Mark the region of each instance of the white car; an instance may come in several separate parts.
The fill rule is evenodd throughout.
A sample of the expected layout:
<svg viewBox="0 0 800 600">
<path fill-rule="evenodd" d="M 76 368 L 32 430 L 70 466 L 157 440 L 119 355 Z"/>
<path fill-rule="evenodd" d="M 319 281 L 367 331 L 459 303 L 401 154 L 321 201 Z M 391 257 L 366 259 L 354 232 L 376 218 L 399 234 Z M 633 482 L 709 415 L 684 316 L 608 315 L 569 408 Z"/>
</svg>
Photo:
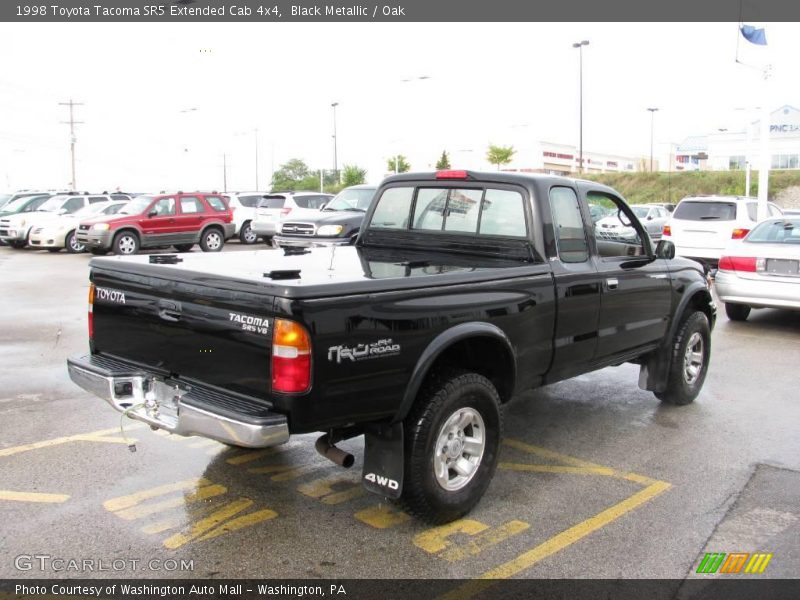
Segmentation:
<svg viewBox="0 0 800 600">
<path fill-rule="evenodd" d="M 79 210 L 91 204 L 110 202 L 113 198 L 109 195 L 62 194 L 51 197 L 34 212 L 10 215 L 0 219 L 0 239 L 15 248 L 22 248 L 27 245 L 30 233 L 34 226 L 41 225 L 61 215 L 68 214 L 73 214 Z"/>
<path fill-rule="evenodd" d="M 680 201 L 663 231 L 663 239 L 672 241 L 675 246 L 676 255 L 694 259 L 716 268 L 723 251 L 730 241 L 744 238 L 757 223 L 757 199 L 750 197 L 728 196 L 709 196 L 707 197 L 688 197 Z M 768 217 L 781 216 L 782 211 L 776 204 L 768 203 Z"/>
<path fill-rule="evenodd" d="M 662 237 L 663 227 L 669 219 L 669 212 L 663 206 L 645 205 L 631 205 L 632 210 L 648 233 L 651 240 L 656 241 Z M 634 227 L 621 223 L 619 216 L 615 213 L 595 221 L 595 233 L 598 238 L 613 241 L 630 241 L 638 239 L 638 235 Z"/>
<path fill-rule="evenodd" d="M 235 227 L 234 235 L 238 236 L 242 244 L 252 244 L 258 241 L 258 236 L 253 230 L 251 225 L 256 216 L 256 209 L 260 201 L 270 193 L 267 192 L 240 192 L 236 193 L 227 193 L 229 205 L 232 211 Z"/>
<path fill-rule="evenodd" d="M 307 192 L 284 192 L 267 194 L 263 197 L 256 209 L 256 217 L 250 226 L 256 235 L 264 237 L 265 241 L 270 242 L 272 237 L 280 230 L 280 223 L 287 218 L 301 219 L 317 215 L 322 207 L 326 205 L 334 196 L 330 194 Z"/>
<path fill-rule="evenodd" d="M 126 205 L 128 201 L 112 201 L 100 203 L 90 204 L 72 214 L 66 214 L 60 215 L 42 224 L 33 227 L 28 238 L 29 246 L 36 248 L 45 248 L 51 252 L 59 252 L 63 247 L 70 253 L 79 253 L 85 251 L 85 245 L 79 242 L 76 236 L 77 225 L 83 220 L 103 216 L 116 214 L 122 207 Z"/>
<path fill-rule="evenodd" d="M 782 217 L 761 221 L 743 240 L 730 243 L 720 259 L 715 281 L 716 291 L 721 301 L 725 303 L 726 313 L 731 320 L 740 321 L 746 320 L 752 308 L 779 308 L 800 310 L 800 217 Z"/>
</svg>

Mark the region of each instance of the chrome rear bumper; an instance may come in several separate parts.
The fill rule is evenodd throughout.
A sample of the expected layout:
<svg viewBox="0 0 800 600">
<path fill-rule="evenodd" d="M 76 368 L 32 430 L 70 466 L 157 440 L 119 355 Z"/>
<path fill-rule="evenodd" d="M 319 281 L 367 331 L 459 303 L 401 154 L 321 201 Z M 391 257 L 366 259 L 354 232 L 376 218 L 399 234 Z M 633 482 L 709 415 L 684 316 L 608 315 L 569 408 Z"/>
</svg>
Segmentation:
<svg viewBox="0 0 800 600">
<path fill-rule="evenodd" d="M 68 371 L 73 383 L 103 399 L 118 411 L 154 427 L 184 436 L 198 435 L 237 446 L 260 448 L 282 444 L 289 439 L 287 416 L 271 412 L 268 408 L 259 406 L 235 396 L 227 396 L 215 390 L 168 380 L 159 375 L 114 359 L 93 355 L 68 358 Z M 236 407 L 247 408 L 237 415 Z"/>
</svg>

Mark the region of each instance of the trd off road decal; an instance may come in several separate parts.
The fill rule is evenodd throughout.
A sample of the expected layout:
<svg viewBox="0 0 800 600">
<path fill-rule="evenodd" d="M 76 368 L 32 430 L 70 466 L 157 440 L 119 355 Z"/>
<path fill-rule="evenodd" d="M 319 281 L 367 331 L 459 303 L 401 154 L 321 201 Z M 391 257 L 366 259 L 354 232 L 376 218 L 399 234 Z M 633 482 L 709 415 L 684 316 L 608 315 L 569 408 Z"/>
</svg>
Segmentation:
<svg viewBox="0 0 800 600">
<path fill-rule="evenodd" d="M 257 317 L 236 313 L 230 312 L 229 317 L 230 321 L 240 324 L 242 330 L 254 333 L 265 335 L 268 333 L 268 328 L 269 322 L 268 318 Z"/>
<path fill-rule="evenodd" d="M 339 364 L 344 360 L 349 360 L 353 362 L 364 360 L 396 355 L 400 353 L 401 347 L 399 344 L 395 344 L 391 338 L 378 340 L 377 342 L 366 344 L 359 344 L 355 346 L 338 345 L 330 347 L 328 353 L 328 360 Z"/>
</svg>

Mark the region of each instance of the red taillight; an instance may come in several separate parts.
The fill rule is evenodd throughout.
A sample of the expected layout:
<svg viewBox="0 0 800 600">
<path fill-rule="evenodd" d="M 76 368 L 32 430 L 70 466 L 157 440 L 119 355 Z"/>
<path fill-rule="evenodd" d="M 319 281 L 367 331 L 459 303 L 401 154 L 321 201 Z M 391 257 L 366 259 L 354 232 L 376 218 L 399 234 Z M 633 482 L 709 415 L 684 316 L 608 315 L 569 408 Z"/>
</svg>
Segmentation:
<svg viewBox="0 0 800 600">
<path fill-rule="evenodd" d="M 436 179 L 468 179 L 468 174 L 466 170 L 444 170 L 436 172 Z"/>
<path fill-rule="evenodd" d="M 732 231 L 731 239 L 737 240 L 743 238 L 748 234 L 750 230 L 749 229 L 741 228 L 737 228 Z"/>
<path fill-rule="evenodd" d="M 88 328 L 89 338 L 91 342 L 94 337 L 93 307 L 95 296 L 95 285 L 91 282 L 89 286 L 88 301 Z"/>
<path fill-rule="evenodd" d="M 277 392 L 293 393 L 304 392 L 310 388 L 311 366 L 311 347 L 309 335 L 303 326 L 293 321 L 281 319 L 274 319 L 272 358 L 272 391 Z"/>
<path fill-rule="evenodd" d="M 728 271 L 753 272 L 757 272 L 757 259 L 754 257 L 740 257 L 724 256 L 719 260 L 719 270 Z"/>
<path fill-rule="evenodd" d="M 662 232 L 662 235 L 665 236 L 671 236 L 671 226 L 669 225 L 664 225 Z"/>
<path fill-rule="evenodd" d="M 289 214 L 292 210 L 291 208 L 284 208 L 282 209 L 281 210 L 281 216 L 285 216 Z"/>
</svg>

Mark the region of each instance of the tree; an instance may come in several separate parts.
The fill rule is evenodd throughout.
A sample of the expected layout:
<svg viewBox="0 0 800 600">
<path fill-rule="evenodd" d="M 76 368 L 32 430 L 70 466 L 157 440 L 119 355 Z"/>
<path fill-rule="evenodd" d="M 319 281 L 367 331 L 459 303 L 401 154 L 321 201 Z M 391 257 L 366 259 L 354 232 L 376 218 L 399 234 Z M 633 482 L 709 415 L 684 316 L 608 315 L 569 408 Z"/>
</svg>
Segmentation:
<svg viewBox="0 0 800 600">
<path fill-rule="evenodd" d="M 292 159 L 280 166 L 278 170 L 274 172 L 272 180 L 272 186 L 273 190 L 287 190 L 304 189 L 302 186 L 304 181 L 307 182 L 313 176 L 305 162 L 300 159 Z"/>
<path fill-rule="evenodd" d="M 344 165 L 342 172 L 342 183 L 344 187 L 366 183 L 366 170 L 355 165 Z"/>
<path fill-rule="evenodd" d="M 436 170 L 446 170 L 452 168 L 446 150 L 443 150 L 442 154 L 440 158 L 436 164 Z"/>
<path fill-rule="evenodd" d="M 515 153 L 513 146 L 503 147 L 490 144 L 488 148 L 486 156 L 487 160 L 490 164 L 496 165 L 499 171 L 500 166 L 510 163 Z"/>
<path fill-rule="evenodd" d="M 387 162 L 387 169 L 392 172 L 403 173 L 410 171 L 410 165 L 407 161 L 406 157 L 398 154 L 398 155 L 390 157 Z"/>
</svg>

